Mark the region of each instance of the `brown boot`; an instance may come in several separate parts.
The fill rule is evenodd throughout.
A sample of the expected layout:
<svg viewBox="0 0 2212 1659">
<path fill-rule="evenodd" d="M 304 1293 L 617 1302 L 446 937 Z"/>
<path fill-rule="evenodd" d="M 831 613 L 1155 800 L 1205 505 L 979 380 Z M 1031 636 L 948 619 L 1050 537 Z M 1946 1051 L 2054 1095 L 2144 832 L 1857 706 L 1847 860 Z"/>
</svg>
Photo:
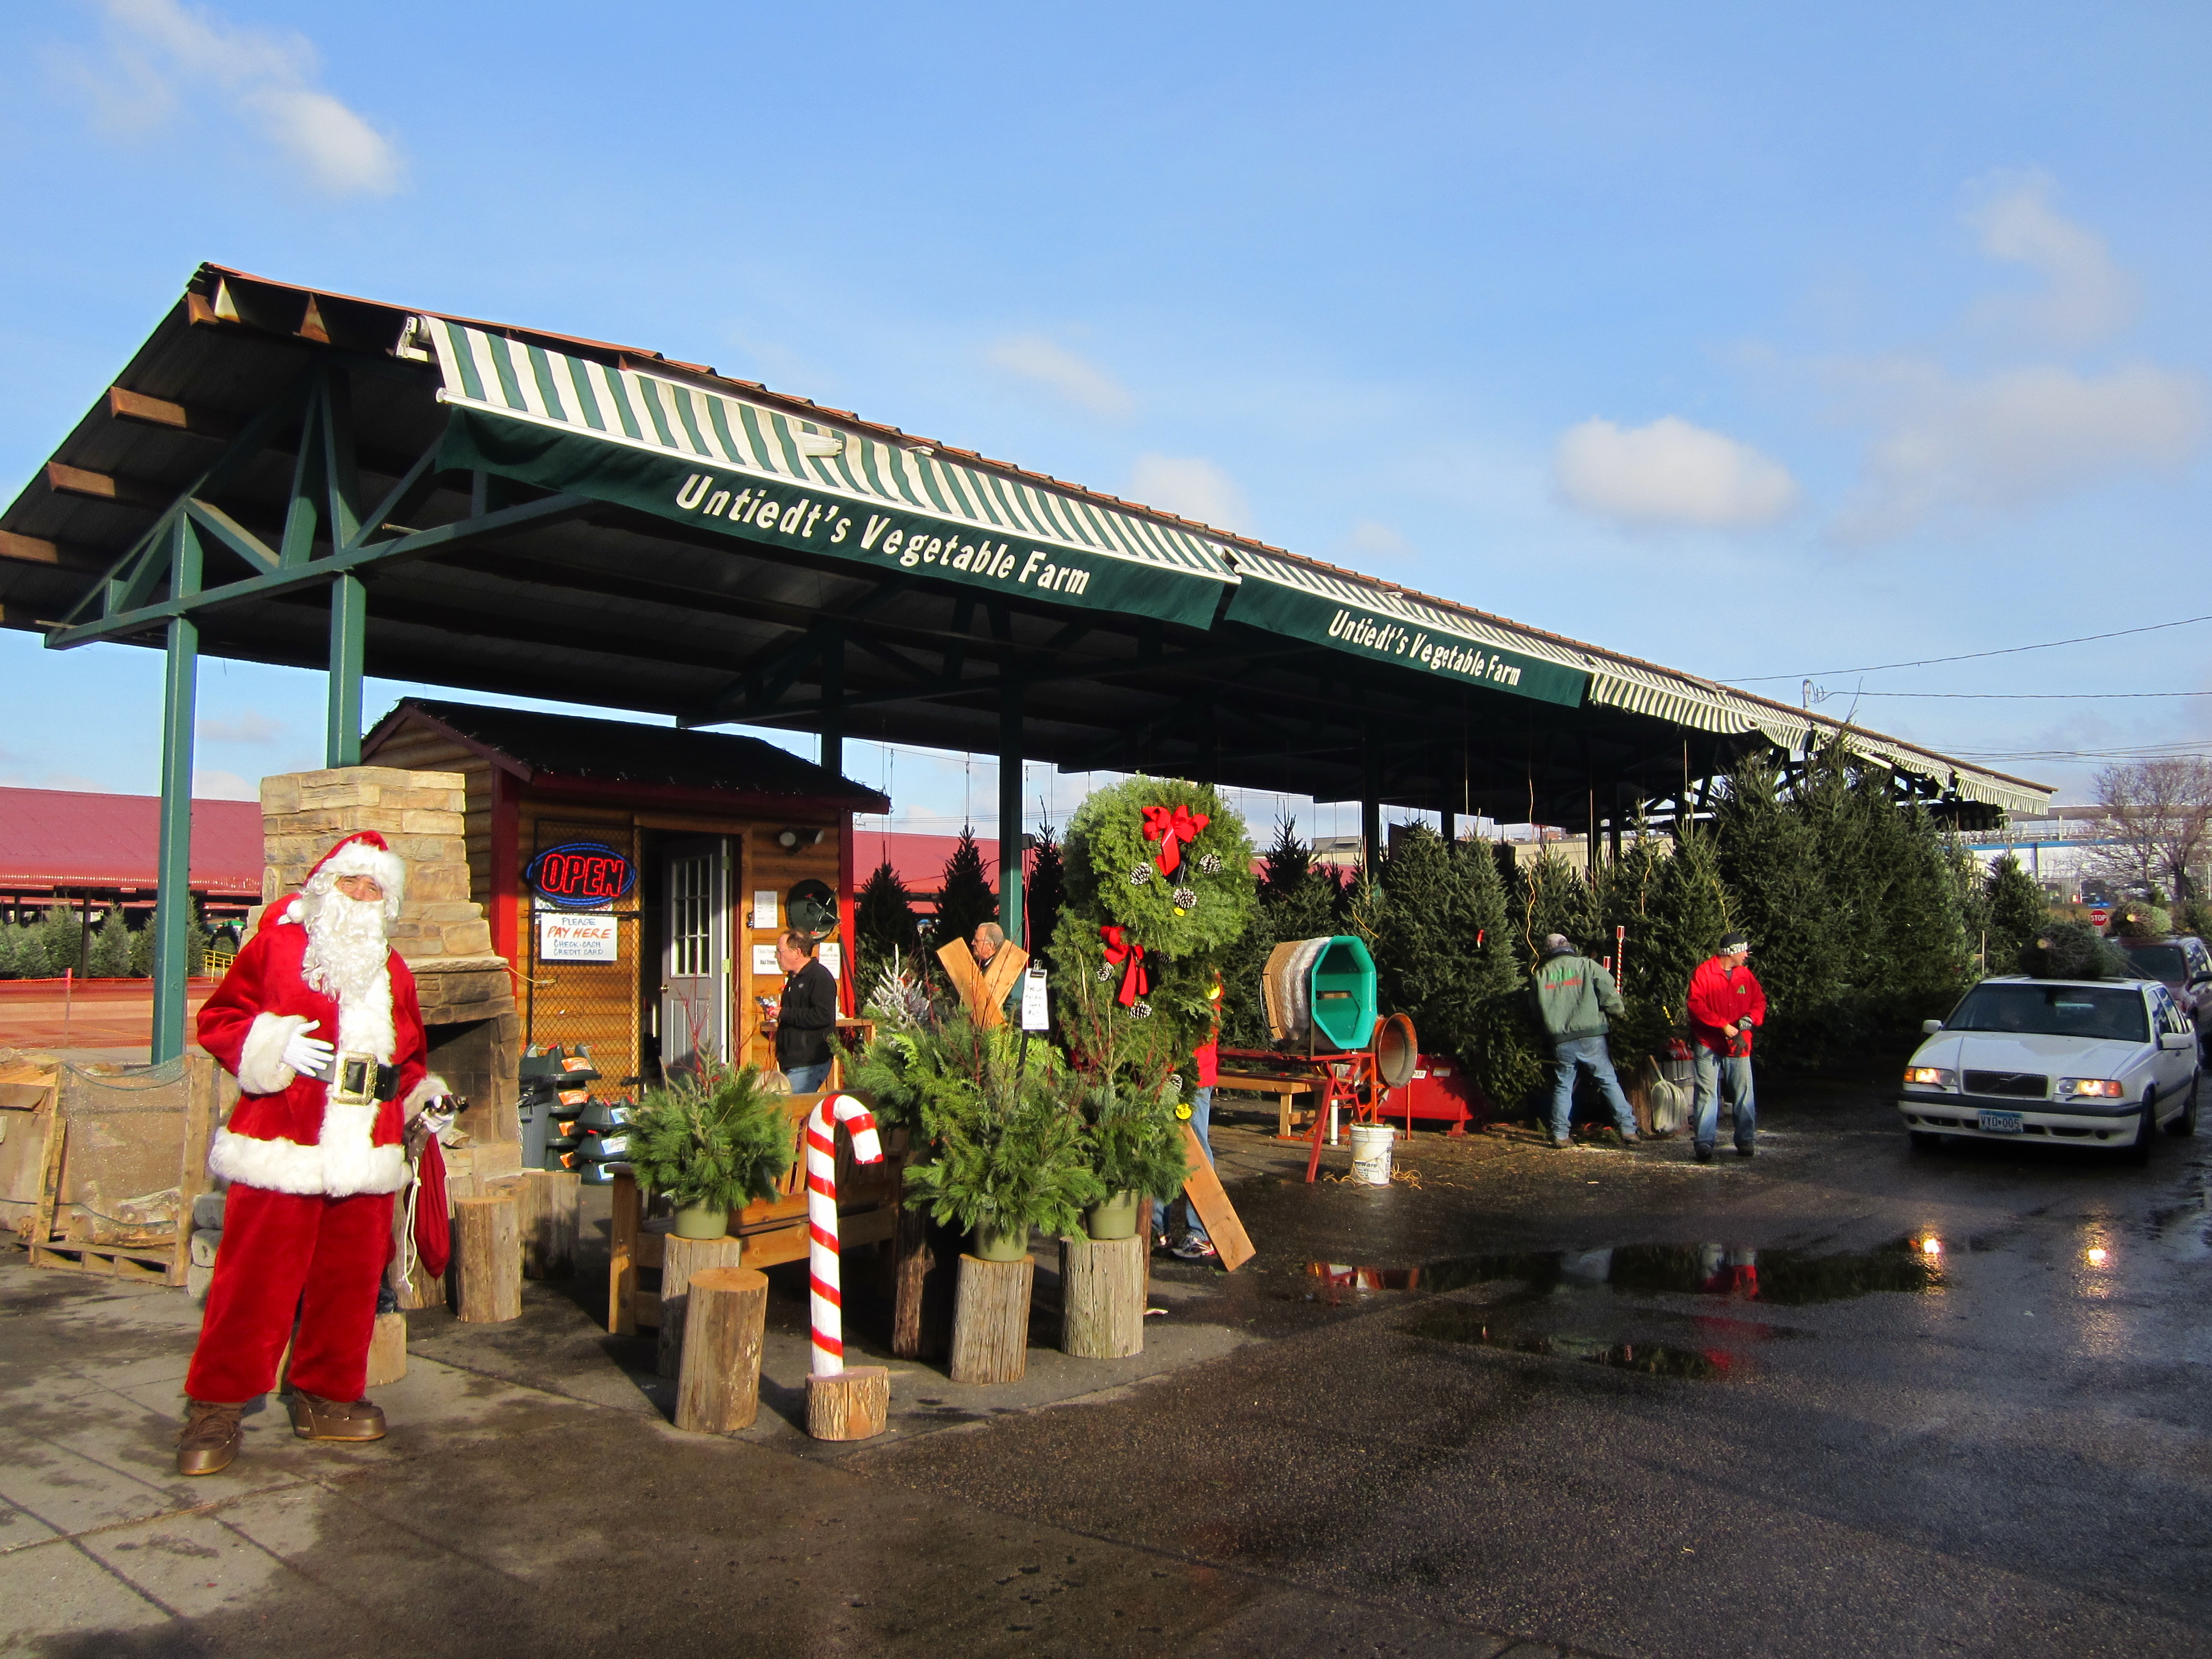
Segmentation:
<svg viewBox="0 0 2212 1659">
<path fill-rule="evenodd" d="M 295 1435 L 306 1439 L 368 1443 L 383 1438 L 386 1432 L 386 1421 L 381 1409 L 364 1399 L 349 1404 L 330 1401 L 295 1389 L 289 1402 Z"/>
<path fill-rule="evenodd" d="M 244 1405 L 188 1401 L 189 1414 L 178 1442 L 177 1468 L 179 1475 L 196 1476 L 217 1474 L 228 1467 L 235 1457 L 242 1438 L 241 1415 Z"/>
</svg>

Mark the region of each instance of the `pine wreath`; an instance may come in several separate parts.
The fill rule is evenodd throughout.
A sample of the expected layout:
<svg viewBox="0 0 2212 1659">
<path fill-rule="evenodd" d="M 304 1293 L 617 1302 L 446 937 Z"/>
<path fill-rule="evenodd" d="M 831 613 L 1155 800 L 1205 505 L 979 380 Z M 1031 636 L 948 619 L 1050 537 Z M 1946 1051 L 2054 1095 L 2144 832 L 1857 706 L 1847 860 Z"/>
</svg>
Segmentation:
<svg viewBox="0 0 2212 1659">
<path fill-rule="evenodd" d="M 1174 959 L 1210 956 L 1243 937 L 1255 906 L 1252 845 L 1243 823 L 1209 784 L 1138 775 L 1093 793 L 1075 812 L 1068 826 L 1064 851 L 1071 908 L 1092 919 L 1092 925 L 1118 924 L 1148 953 Z M 1148 807 L 1180 815 L 1172 855 L 1161 838 L 1146 836 Z M 1206 823 L 1186 840 L 1182 832 L 1202 817 Z"/>
</svg>

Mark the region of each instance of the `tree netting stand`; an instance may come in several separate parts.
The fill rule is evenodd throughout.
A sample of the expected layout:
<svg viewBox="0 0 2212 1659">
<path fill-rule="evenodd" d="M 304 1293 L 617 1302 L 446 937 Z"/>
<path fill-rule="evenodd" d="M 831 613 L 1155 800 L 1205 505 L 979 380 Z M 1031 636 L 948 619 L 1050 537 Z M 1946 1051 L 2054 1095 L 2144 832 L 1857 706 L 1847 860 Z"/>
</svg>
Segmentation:
<svg viewBox="0 0 2212 1659">
<path fill-rule="evenodd" d="M 198 1053 L 143 1068 L 111 1072 L 65 1064 L 59 1070 L 55 1110 L 48 1122 L 29 1251 L 31 1265 L 183 1285 L 189 1261 L 192 1201 L 208 1185 L 205 1158 L 216 1110 L 218 1072 L 211 1057 Z"/>
</svg>

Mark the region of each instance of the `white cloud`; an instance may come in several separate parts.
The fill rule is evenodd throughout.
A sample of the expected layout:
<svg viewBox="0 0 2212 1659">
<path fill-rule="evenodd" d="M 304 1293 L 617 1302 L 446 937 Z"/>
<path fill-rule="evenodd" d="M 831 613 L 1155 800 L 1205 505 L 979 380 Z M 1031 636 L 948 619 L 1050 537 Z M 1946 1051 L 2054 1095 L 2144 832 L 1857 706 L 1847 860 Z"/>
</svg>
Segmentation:
<svg viewBox="0 0 2212 1659">
<path fill-rule="evenodd" d="M 194 771 L 191 793 L 196 799 L 258 800 L 259 793 L 258 785 L 233 772 L 212 769 L 200 769 Z"/>
<path fill-rule="evenodd" d="M 1665 416 L 1641 428 L 1625 428 L 1610 421 L 1593 417 L 1562 434 L 1554 455 L 1554 481 L 1562 497 L 1577 507 L 1633 525 L 1670 525 L 1728 529 L 1756 527 L 1788 514 L 1800 499 L 1798 485 L 1787 470 L 1746 444 L 1675 416 Z"/>
<path fill-rule="evenodd" d="M 1249 508 L 1240 488 L 1222 467 L 1202 458 L 1179 459 L 1148 453 L 1139 456 L 1132 467 L 1129 498 L 1223 530 L 1238 530 L 1249 521 Z"/>
<path fill-rule="evenodd" d="M 1341 544 L 1345 552 L 1352 557 L 1386 562 L 1411 562 L 1419 560 L 1419 550 L 1396 528 L 1377 520 L 1362 520 L 1355 523 Z"/>
<path fill-rule="evenodd" d="M 2197 375 L 2142 363 L 2089 376 L 2060 366 L 2027 366 L 1978 380 L 1956 380 L 1939 365 L 1920 359 L 1895 359 L 1845 370 L 1859 397 L 1871 402 L 1881 429 L 1866 453 L 1866 478 L 1833 527 L 1840 540 L 1864 542 L 1894 537 L 1945 513 L 2014 511 L 2127 471 L 2179 466 L 2197 452 L 2208 420 L 2204 387 Z"/>
<path fill-rule="evenodd" d="M 2135 283 L 2112 259 L 2102 237 L 2060 215 L 2049 203 L 2050 181 L 2038 178 L 2014 183 L 1967 216 L 1986 253 L 1993 258 L 2027 266 L 2042 275 L 2046 285 L 2040 294 L 1987 295 L 1972 308 L 1978 321 L 2015 328 L 2059 346 L 2081 346 L 2105 338 L 2126 324 L 2133 313 L 2136 297 Z"/>
<path fill-rule="evenodd" d="M 1133 412 L 1137 403 L 1133 394 L 1112 376 L 1082 356 L 1044 337 L 1032 334 L 1006 337 L 988 347 L 985 356 L 992 365 L 1040 386 L 1089 413 L 1112 419 L 1125 419 Z"/>
<path fill-rule="evenodd" d="M 303 35 L 233 27 L 209 10 L 188 9 L 178 0 L 102 0 L 106 52 L 98 58 L 78 53 L 58 55 L 53 67 L 88 96 L 102 125 L 118 131 L 147 133 L 166 125 L 193 97 L 209 97 L 253 127 L 316 188 L 332 196 L 391 194 L 403 183 L 403 163 L 392 143 L 337 97 L 316 86 L 319 56 Z"/>
<path fill-rule="evenodd" d="M 284 729 L 283 725 L 256 711 L 249 710 L 233 720 L 202 719 L 198 722 L 198 735 L 201 740 L 214 743 L 247 744 L 264 744 L 273 741 Z"/>
</svg>

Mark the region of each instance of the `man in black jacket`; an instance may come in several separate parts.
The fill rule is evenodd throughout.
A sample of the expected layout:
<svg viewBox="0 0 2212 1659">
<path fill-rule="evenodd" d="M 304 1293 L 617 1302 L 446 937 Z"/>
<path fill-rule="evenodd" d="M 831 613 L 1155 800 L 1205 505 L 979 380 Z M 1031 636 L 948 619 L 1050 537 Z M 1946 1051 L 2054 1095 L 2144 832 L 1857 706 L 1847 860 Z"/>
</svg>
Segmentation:
<svg viewBox="0 0 2212 1659">
<path fill-rule="evenodd" d="M 816 941 L 797 933 L 786 932 L 776 946 L 777 962 L 787 975 L 780 1004 L 775 1037 L 776 1060 L 794 1093 L 817 1093 L 827 1081 L 831 1056 L 830 1036 L 837 1017 L 836 980 L 815 957 Z"/>
</svg>

